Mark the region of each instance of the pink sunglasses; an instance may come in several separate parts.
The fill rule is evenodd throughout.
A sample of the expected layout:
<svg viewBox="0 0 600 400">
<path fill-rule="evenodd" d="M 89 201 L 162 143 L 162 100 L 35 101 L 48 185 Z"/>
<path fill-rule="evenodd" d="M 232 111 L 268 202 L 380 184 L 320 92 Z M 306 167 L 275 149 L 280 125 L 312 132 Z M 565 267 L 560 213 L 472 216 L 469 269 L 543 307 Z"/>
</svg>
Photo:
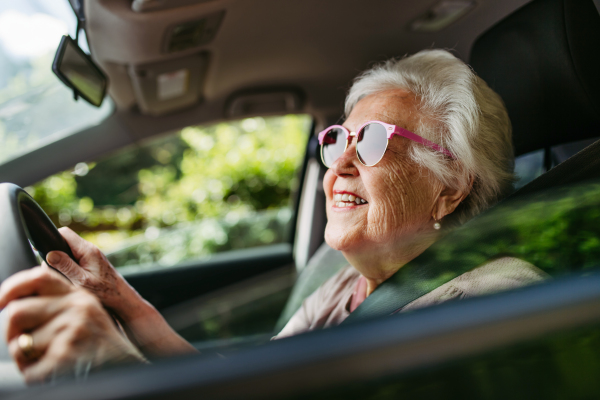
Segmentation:
<svg viewBox="0 0 600 400">
<path fill-rule="evenodd" d="M 448 150 L 416 134 L 398 126 L 392 125 L 379 121 L 369 121 L 359 127 L 358 133 L 350 132 L 344 127 L 340 125 L 333 125 L 322 131 L 318 135 L 319 143 L 321 146 L 321 154 L 322 160 L 325 166 L 329 167 L 344 153 L 348 146 L 351 137 L 357 137 L 356 152 L 358 158 L 361 163 L 366 166 L 373 166 L 381 160 L 385 153 L 390 139 L 395 135 L 399 135 L 422 144 L 442 153 L 451 158 L 455 159 L 454 155 Z M 345 140 L 341 140 L 343 135 Z"/>
</svg>

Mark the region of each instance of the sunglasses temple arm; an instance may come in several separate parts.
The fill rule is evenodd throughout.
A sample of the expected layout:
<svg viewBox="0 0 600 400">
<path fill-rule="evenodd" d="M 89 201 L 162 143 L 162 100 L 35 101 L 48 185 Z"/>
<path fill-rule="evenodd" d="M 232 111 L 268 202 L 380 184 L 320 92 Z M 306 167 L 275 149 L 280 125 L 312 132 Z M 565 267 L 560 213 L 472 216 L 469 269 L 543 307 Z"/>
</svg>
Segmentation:
<svg viewBox="0 0 600 400">
<path fill-rule="evenodd" d="M 437 144 L 426 139 L 416 134 L 405 129 L 400 127 L 396 127 L 396 129 L 393 133 L 404 137 L 424 145 L 444 154 L 453 159 L 457 158 L 448 150 L 442 147 Z"/>
</svg>

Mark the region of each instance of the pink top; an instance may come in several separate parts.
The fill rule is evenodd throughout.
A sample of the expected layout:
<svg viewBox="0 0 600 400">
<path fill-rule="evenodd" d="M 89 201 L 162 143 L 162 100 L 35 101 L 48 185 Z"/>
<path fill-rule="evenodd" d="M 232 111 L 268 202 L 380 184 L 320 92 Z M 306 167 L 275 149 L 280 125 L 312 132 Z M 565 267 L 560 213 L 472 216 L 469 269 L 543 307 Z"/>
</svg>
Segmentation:
<svg viewBox="0 0 600 400">
<path fill-rule="evenodd" d="M 547 274 L 528 262 L 513 257 L 503 257 L 486 263 L 472 270 L 461 275 L 401 308 L 397 313 L 438 304 L 451 300 L 467 298 L 516 288 L 538 282 L 548 278 Z M 278 335 L 274 339 L 290 336 L 304 332 L 338 325 L 347 318 L 351 311 L 355 310 L 366 298 L 367 281 L 353 266 L 348 266 L 340 271 L 326 282 L 304 301 L 302 305 Z"/>
<path fill-rule="evenodd" d="M 367 282 L 365 276 L 360 276 L 355 287 L 351 300 L 349 307 L 349 311 L 352 312 L 366 299 L 367 295 Z"/>
<path fill-rule="evenodd" d="M 361 276 L 355 268 L 349 266 L 343 269 L 327 281 L 305 300 L 299 310 L 295 313 L 287 324 L 283 329 L 275 338 L 277 339 L 288 336 L 307 331 L 339 325 L 342 321 L 346 319 L 350 313 L 349 309 L 351 299 Z"/>
</svg>

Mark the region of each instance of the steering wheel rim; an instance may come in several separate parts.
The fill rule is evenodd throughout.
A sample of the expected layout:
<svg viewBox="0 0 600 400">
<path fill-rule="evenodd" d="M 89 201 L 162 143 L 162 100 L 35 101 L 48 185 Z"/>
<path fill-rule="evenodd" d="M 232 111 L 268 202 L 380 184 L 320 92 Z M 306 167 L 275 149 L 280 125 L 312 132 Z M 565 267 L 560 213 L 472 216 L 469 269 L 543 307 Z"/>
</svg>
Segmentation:
<svg viewBox="0 0 600 400">
<path fill-rule="evenodd" d="M 0 253 L 2 257 L 2 263 L 0 267 L 0 283 L 16 272 L 39 265 L 36 257 L 29 242 L 35 247 L 44 260 L 50 251 L 63 251 L 75 260 L 69 246 L 52 221 L 43 210 L 27 192 L 17 185 L 10 183 L 0 183 Z"/>
</svg>

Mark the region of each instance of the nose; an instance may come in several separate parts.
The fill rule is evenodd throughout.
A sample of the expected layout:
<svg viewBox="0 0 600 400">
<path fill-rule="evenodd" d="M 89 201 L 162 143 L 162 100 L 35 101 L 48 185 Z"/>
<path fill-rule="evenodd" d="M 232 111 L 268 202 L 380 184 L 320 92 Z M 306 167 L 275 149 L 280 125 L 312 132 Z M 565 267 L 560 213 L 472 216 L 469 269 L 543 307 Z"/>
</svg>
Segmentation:
<svg viewBox="0 0 600 400">
<path fill-rule="evenodd" d="M 358 158 L 356 154 L 355 142 L 354 138 L 350 138 L 350 143 L 344 153 L 332 164 L 330 168 L 337 176 L 342 177 L 354 177 L 359 175 L 359 172 L 357 166 L 359 162 Z"/>
</svg>

